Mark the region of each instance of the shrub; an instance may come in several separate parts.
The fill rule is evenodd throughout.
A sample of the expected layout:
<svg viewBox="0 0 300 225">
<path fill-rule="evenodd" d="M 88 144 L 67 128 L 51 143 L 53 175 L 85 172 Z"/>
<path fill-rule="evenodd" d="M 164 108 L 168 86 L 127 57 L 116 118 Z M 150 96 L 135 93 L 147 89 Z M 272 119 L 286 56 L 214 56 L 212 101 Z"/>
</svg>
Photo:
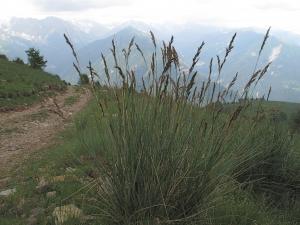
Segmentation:
<svg viewBox="0 0 300 225">
<path fill-rule="evenodd" d="M 0 54 L 0 59 L 2 59 L 8 61 L 9 60 L 7 56 L 3 54 Z"/>
<path fill-rule="evenodd" d="M 80 74 L 78 84 L 80 85 L 84 85 L 89 84 L 90 80 L 89 82 L 89 78 L 87 74 Z"/>
<path fill-rule="evenodd" d="M 18 57 L 14 59 L 13 62 L 24 65 L 24 61 L 20 58 Z"/>
<path fill-rule="evenodd" d="M 41 56 L 39 50 L 33 48 L 29 48 L 29 49 L 25 51 L 28 57 L 28 61 L 30 66 L 35 69 L 42 69 L 47 66 L 46 65 L 47 61 L 46 60 L 45 61 L 43 56 Z"/>
<path fill-rule="evenodd" d="M 95 183 L 96 194 L 92 203 L 97 210 L 100 222 L 107 225 L 156 224 L 215 224 L 210 210 L 217 209 L 237 187 L 253 185 L 259 187 L 266 183 L 276 181 L 273 176 L 285 166 L 287 135 L 275 126 L 257 116 L 249 117 L 246 110 L 252 105 L 247 97 L 253 84 L 263 77 L 270 64 L 253 73 L 243 89 L 239 103 L 231 104 L 230 112 L 223 112 L 226 101 L 233 103 L 236 99 L 228 96 L 232 87 L 235 83 L 235 78 L 227 88 L 217 93 L 216 85 L 220 82 L 211 80 L 211 63 L 207 81 L 203 83 L 202 88 L 197 89 L 195 66 L 199 59 L 203 44 L 197 50 L 190 67 L 183 72 L 180 67 L 178 55 L 173 45 L 173 38 L 161 48 L 161 58 L 156 54 L 158 46 L 154 36 L 151 32 L 154 52 L 148 63 L 148 77 L 142 77 L 142 91 L 138 86 L 137 75 L 129 67 L 128 62 L 134 43 L 132 38 L 127 50 L 123 49 L 126 65 L 120 65 L 117 60 L 116 47 L 113 40 L 112 52 L 115 65 L 120 77 L 121 85 L 117 86 L 111 84 L 105 57 L 102 56 L 106 78 L 105 82 L 109 88 L 103 89 L 97 85 L 93 85 L 99 109 L 96 119 L 96 134 L 92 134 L 83 120 L 77 124 L 85 151 L 90 151 L 96 165 L 101 172 Z M 223 60 L 218 55 L 218 80 L 228 56 L 233 48 L 235 34 L 227 48 Z M 260 49 L 259 58 L 268 36 L 268 32 Z M 144 55 L 136 44 L 137 50 L 145 60 Z M 91 77 L 98 76 L 92 69 Z M 270 191 L 274 188 L 263 186 Z M 162 63 L 161 68 L 157 62 Z"/>
</svg>

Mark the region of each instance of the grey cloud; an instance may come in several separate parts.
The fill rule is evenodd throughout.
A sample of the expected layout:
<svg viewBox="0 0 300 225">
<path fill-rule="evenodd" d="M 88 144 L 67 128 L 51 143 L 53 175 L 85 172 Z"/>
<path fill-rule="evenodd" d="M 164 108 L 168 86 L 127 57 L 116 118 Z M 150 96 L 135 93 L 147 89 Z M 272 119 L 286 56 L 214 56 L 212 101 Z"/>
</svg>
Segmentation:
<svg viewBox="0 0 300 225">
<path fill-rule="evenodd" d="M 82 11 L 90 9 L 103 8 L 114 6 L 126 5 L 130 3 L 132 1 L 130 0 L 79 0 L 33 0 L 34 5 L 35 5 L 39 8 L 44 11 L 54 12 L 69 11 Z"/>
</svg>

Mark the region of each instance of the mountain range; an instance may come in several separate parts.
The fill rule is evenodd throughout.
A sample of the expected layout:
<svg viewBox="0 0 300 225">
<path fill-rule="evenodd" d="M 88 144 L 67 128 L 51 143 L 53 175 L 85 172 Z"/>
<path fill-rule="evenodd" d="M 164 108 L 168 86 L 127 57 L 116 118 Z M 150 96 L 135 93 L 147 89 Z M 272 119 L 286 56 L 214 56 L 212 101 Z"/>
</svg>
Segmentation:
<svg viewBox="0 0 300 225">
<path fill-rule="evenodd" d="M 112 65 L 112 57 L 110 53 L 111 41 L 115 39 L 117 46 L 120 50 L 127 47 L 131 38 L 135 36 L 135 41 L 143 50 L 146 57 L 150 57 L 153 49 L 149 33 L 150 28 L 156 35 L 159 43 L 174 34 L 174 43 L 179 53 L 182 64 L 189 66 L 197 48 L 204 40 L 205 44 L 201 57 L 196 68 L 204 77 L 208 72 L 209 62 L 212 56 L 216 59 L 216 55 L 224 56 L 226 47 L 236 31 L 237 35 L 234 45 L 235 47 L 229 56 L 221 77 L 222 85 L 226 86 L 237 72 L 240 74 L 237 81 L 237 86 L 242 87 L 248 80 L 254 69 L 262 41 L 265 33 L 251 29 L 232 29 L 198 25 L 194 24 L 180 25 L 153 26 L 139 22 L 132 21 L 112 28 L 92 22 L 72 22 L 53 17 L 49 17 L 41 20 L 33 19 L 14 18 L 8 23 L 0 25 L 0 54 L 5 54 L 10 58 L 21 57 L 26 61 L 25 50 L 31 47 L 38 48 L 48 61 L 47 71 L 57 74 L 62 78 L 72 83 L 77 82 L 78 76 L 72 66 L 73 58 L 71 52 L 64 39 L 63 34 L 66 33 L 74 45 L 78 54 L 81 67 L 84 71 L 89 61 L 101 72 L 102 68 L 101 60 L 101 52 L 107 57 L 108 63 Z M 262 66 L 272 61 L 269 71 L 258 87 L 258 94 L 265 92 L 272 86 L 271 99 L 282 101 L 300 102 L 300 37 L 296 34 L 280 31 L 274 31 L 271 35 L 260 58 L 258 65 Z M 136 49 L 132 54 L 130 66 L 136 66 L 142 75 L 146 69 L 143 61 Z"/>
</svg>

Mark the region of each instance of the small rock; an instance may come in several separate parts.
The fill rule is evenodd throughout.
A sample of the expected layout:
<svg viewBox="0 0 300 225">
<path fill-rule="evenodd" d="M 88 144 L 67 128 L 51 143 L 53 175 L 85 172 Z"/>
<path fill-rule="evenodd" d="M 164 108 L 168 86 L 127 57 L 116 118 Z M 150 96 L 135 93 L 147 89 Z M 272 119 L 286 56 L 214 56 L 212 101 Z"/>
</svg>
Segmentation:
<svg viewBox="0 0 300 225">
<path fill-rule="evenodd" d="M 60 207 L 56 207 L 53 212 L 52 215 L 54 217 L 55 223 L 57 225 L 61 225 L 68 220 L 73 218 L 74 219 L 80 219 L 82 216 L 82 211 L 74 205 L 73 204 L 69 204 L 69 205 L 62 206 Z"/>
<path fill-rule="evenodd" d="M 6 190 L 0 192 L 0 196 L 2 196 L 6 197 L 10 195 L 15 193 L 16 191 L 16 189 L 15 188 Z"/>
<path fill-rule="evenodd" d="M 3 187 L 7 187 L 8 184 L 10 179 L 9 177 L 5 177 L 7 178 L 0 179 L 0 188 Z"/>
<path fill-rule="evenodd" d="M 40 193 L 44 193 L 49 190 L 50 186 L 50 184 L 45 180 L 46 179 L 42 177 L 39 182 L 39 183 L 36 187 L 36 188 Z"/>
<path fill-rule="evenodd" d="M 48 192 L 46 195 L 47 198 L 52 198 L 56 196 L 56 191 L 51 191 L 53 192 Z"/>
</svg>

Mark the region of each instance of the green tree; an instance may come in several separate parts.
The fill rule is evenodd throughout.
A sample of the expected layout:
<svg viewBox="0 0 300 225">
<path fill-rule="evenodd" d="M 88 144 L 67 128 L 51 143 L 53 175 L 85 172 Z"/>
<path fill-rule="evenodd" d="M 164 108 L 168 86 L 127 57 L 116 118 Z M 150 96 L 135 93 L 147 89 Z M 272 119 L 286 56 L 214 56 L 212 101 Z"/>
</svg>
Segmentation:
<svg viewBox="0 0 300 225">
<path fill-rule="evenodd" d="M 3 59 L 8 61 L 8 57 L 6 55 L 2 54 L 0 54 L 0 59 Z"/>
<path fill-rule="evenodd" d="M 14 59 L 13 62 L 20 64 L 24 64 L 24 61 L 20 58 L 18 57 Z"/>
<path fill-rule="evenodd" d="M 31 67 L 37 69 L 43 69 L 46 65 L 47 61 L 45 59 L 44 61 L 44 56 L 41 56 L 39 50 L 32 48 L 30 48 L 26 51 L 25 51 L 28 57 L 28 62 Z"/>
<path fill-rule="evenodd" d="M 80 78 L 79 79 L 78 84 L 81 85 L 89 84 L 89 78 L 87 74 L 80 74 Z"/>
</svg>

